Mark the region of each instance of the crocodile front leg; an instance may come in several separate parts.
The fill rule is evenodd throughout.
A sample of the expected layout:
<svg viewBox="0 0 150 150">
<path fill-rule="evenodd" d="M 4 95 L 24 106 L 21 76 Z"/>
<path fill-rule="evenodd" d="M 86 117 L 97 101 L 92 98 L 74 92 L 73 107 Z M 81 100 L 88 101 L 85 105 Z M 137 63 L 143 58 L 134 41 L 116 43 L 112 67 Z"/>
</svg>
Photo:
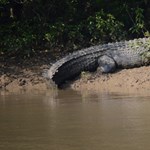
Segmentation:
<svg viewBox="0 0 150 150">
<path fill-rule="evenodd" d="M 115 71 L 117 66 L 116 67 L 116 63 L 114 59 L 106 55 L 104 55 L 98 58 L 98 69 L 103 73 L 107 73 L 114 72 Z"/>
</svg>

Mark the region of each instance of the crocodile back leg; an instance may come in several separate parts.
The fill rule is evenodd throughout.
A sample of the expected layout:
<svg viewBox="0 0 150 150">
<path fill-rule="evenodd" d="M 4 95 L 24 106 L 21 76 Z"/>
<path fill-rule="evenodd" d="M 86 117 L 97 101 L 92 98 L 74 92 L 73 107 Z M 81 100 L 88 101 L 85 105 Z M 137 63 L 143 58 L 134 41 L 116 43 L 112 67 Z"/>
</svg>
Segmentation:
<svg viewBox="0 0 150 150">
<path fill-rule="evenodd" d="M 116 63 L 113 58 L 109 57 L 111 56 L 104 55 L 98 58 L 98 66 L 99 64 L 98 69 L 103 73 L 107 73 L 114 72 L 116 69 Z"/>
</svg>

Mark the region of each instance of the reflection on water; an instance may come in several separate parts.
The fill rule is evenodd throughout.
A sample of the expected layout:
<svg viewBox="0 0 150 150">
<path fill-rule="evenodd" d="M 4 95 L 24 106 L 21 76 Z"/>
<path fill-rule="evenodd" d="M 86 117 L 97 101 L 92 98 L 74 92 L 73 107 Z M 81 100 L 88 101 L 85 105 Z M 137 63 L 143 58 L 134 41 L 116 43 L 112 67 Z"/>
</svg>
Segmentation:
<svg viewBox="0 0 150 150">
<path fill-rule="evenodd" d="M 148 150 L 150 146 L 150 96 L 138 95 L 124 95 L 117 93 L 103 93 L 95 94 L 81 93 L 69 90 L 55 91 L 49 91 L 45 94 L 30 94 L 28 93 L 0 95 L 0 150 L 101 150 Z"/>
</svg>

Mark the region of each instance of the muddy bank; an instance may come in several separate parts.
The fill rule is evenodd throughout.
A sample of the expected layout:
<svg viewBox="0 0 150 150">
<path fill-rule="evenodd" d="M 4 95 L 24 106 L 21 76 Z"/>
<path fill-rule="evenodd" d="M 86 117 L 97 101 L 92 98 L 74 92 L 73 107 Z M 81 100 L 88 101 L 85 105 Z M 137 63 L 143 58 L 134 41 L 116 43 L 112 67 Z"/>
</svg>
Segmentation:
<svg viewBox="0 0 150 150">
<path fill-rule="evenodd" d="M 150 93 L 150 66 L 144 66 L 144 67 L 129 69 L 124 69 L 119 71 L 115 73 L 102 75 L 98 73 L 92 74 L 83 74 L 83 76 L 78 80 L 74 82 L 71 86 L 73 89 L 83 91 L 89 91 L 93 92 L 98 91 L 120 92 L 141 92 Z"/>
<path fill-rule="evenodd" d="M 150 93 L 150 66 L 146 66 L 148 67 L 144 67 L 129 69 L 124 69 L 112 74 L 102 75 L 98 73 L 82 73 L 81 78 L 80 78 L 69 85 L 72 89 L 80 91 L 80 90 L 101 91 L 128 91 L 126 92 L 137 90 L 142 91 L 146 91 Z M 49 59 L 45 59 L 41 60 L 37 59 L 36 61 L 29 61 L 22 63 L 1 62 L 0 65 L 1 66 L 0 73 L 0 90 L 6 90 L 11 92 L 15 92 L 19 90 L 26 90 L 30 91 L 35 90 L 40 91 L 44 91 L 48 89 L 50 84 L 49 83 L 42 75 L 42 74 L 44 70 L 49 68 L 49 65 L 51 60 Z"/>
<path fill-rule="evenodd" d="M 37 58 L 36 60 L 34 59 L 21 62 L 11 61 L 7 62 L 9 61 L 1 62 L 0 65 L 1 66 L 0 73 L 0 90 L 3 90 L 11 92 L 16 92 L 21 90 L 30 91 L 35 90 L 39 91 L 43 91 L 47 89 L 47 82 L 43 76 L 42 75 L 42 74 L 44 70 L 49 68 L 49 65 L 51 61 L 49 58 L 45 59 Z"/>
</svg>

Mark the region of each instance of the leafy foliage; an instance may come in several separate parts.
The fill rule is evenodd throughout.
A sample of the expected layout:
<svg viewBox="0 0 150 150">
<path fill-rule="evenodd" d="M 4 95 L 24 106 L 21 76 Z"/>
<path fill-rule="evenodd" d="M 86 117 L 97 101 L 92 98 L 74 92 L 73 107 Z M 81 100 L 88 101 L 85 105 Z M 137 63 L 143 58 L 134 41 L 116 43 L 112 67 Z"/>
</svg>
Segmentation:
<svg viewBox="0 0 150 150">
<path fill-rule="evenodd" d="M 127 1 L 118 0 L 114 1 L 110 0 L 81 0 L 50 0 L 52 1 L 44 0 L 0 0 L 0 54 L 12 55 L 23 56 L 31 56 L 32 54 L 47 50 L 53 52 L 53 49 L 58 48 L 62 52 L 70 51 L 85 47 L 96 44 L 101 43 L 137 37 L 148 36 L 150 28 L 150 8 L 149 10 L 150 2 L 147 0 L 125 0 Z"/>
<path fill-rule="evenodd" d="M 116 20 L 116 19 L 113 15 L 108 13 L 109 14 L 104 13 L 104 12 L 102 9 L 100 12 L 96 12 L 95 16 L 92 16 L 88 18 L 87 29 L 88 29 L 91 36 L 91 41 L 101 41 L 99 40 L 103 41 L 110 40 L 108 41 L 113 41 L 124 38 L 125 34 L 125 31 L 123 31 L 123 27 L 124 27 L 123 23 L 120 22 Z"/>
</svg>

